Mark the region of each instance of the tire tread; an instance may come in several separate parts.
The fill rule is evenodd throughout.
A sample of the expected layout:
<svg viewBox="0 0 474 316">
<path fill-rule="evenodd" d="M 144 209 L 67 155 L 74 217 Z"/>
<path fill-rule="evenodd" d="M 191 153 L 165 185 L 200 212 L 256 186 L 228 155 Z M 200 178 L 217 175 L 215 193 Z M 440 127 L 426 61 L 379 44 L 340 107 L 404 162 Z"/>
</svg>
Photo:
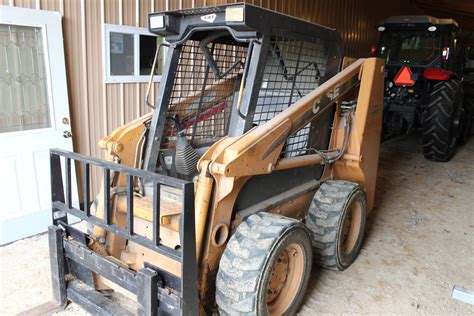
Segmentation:
<svg viewBox="0 0 474 316">
<path fill-rule="evenodd" d="M 452 139 L 455 137 L 452 130 L 454 113 L 459 99 L 462 95 L 462 88 L 459 80 L 451 80 L 449 81 L 442 81 L 435 83 L 430 94 L 430 100 L 423 113 L 423 135 L 422 140 L 424 157 L 430 160 L 443 162 L 448 161 L 452 158 L 456 149 L 456 141 Z"/>
<path fill-rule="evenodd" d="M 216 280 L 216 300 L 221 315 L 255 315 L 254 312 L 256 304 L 258 283 L 259 277 L 266 261 L 266 258 L 274 244 L 278 241 L 281 235 L 289 228 L 295 225 L 301 225 L 299 221 L 279 215 L 261 212 L 252 215 L 242 222 L 234 234 L 230 239 L 224 252 L 221 258 L 219 269 Z"/>
<path fill-rule="evenodd" d="M 317 191 L 311 203 L 306 219 L 306 224 L 312 233 L 312 237 L 314 261 L 324 268 L 334 270 L 342 270 L 337 261 L 337 236 L 342 218 L 345 205 L 352 193 L 360 187 L 357 184 L 352 182 L 339 180 L 330 180 L 323 183 Z"/>
</svg>

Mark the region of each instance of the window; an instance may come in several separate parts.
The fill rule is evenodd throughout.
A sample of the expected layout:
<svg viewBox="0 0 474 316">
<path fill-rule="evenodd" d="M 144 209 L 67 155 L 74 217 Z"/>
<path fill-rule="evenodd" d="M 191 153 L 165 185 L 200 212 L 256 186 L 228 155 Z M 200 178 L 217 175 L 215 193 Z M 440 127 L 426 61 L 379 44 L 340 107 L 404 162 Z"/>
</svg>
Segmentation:
<svg viewBox="0 0 474 316">
<path fill-rule="evenodd" d="M 48 97 L 48 90 L 42 29 L 38 27 L 21 26 L 0 24 L 0 94 L 1 98 L 0 105 L 0 133 L 50 128 L 51 124 L 50 101 Z"/>
<path fill-rule="evenodd" d="M 112 83 L 143 82 L 148 82 L 153 63 L 156 50 L 163 40 L 162 38 L 151 33 L 145 28 L 105 24 L 104 28 L 105 30 L 104 50 L 105 83 Z M 154 82 L 159 81 L 161 77 L 163 58 L 165 51 L 163 47 L 160 53 L 155 72 Z"/>
<path fill-rule="evenodd" d="M 381 40 L 380 57 L 384 58 L 387 64 L 398 64 L 407 63 L 421 66 L 430 64 L 434 60 L 439 57 L 439 36 L 437 32 L 415 31 L 412 30 L 408 31 L 388 31 L 383 33 Z"/>
</svg>

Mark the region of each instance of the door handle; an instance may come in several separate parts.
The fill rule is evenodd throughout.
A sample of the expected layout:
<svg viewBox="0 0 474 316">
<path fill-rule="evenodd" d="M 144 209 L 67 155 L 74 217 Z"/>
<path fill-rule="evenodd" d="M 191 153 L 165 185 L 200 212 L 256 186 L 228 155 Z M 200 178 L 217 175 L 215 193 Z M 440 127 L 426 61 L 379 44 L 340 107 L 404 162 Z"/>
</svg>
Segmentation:
<svg viewBox="0 0 474 316">
<path fill-rule="evenodd" d="M 64 131 L 63 134 L 64 139 L 65 138 L 69 138 L 72 137 L 72 133 L 69 131 Z"/>
</svg>

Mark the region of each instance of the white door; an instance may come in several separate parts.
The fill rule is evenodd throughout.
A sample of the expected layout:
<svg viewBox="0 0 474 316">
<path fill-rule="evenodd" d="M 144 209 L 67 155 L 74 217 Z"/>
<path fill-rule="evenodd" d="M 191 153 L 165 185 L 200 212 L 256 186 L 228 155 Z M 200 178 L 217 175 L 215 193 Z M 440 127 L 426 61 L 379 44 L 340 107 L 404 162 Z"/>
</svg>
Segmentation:
<svg viewBox="0 0 474 316">
<path fill-rule="evenodd" d="M 51 202 L 49 156 L 49 149 L 55 147 L 73 151 L 72 143 L 61 22 L 61 15 L 57 12 L 0 6 L 0 245 L 45 231 L 51 223 Z M 77 201 L 76 181 L 71 181 L 74 183 L 75 201 Z"/>
</svg>

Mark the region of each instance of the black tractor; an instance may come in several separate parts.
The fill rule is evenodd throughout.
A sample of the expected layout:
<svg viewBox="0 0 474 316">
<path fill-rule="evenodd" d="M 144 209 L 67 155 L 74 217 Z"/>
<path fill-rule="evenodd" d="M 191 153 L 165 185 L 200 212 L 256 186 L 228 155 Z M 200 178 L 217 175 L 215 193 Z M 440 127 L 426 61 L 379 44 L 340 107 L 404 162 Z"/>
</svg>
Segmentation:
<svg viewBox="0 0 474 316">
<path fill-rule="evenodd" d="M 468 139 L 471 117 L 469 103 L 464 101 L 464 96 L 462 80 L 465 57 L 463 43 L 458 24 L 452 19 L 439 19 L 429 16 L 394 16 L 386 19 L 379 24 L 378 29 L 381 35 L 377 53 L 386 62 L 385 79 L 385 92 L 383 130 L 382 140 L 386 140 L 398 135 L 409 134 L 416 130 L 422 130 L 423 155 L 429 160 L 446 162 L 452 158 L 458 145 L 464 144 Z"/>
</svg>

